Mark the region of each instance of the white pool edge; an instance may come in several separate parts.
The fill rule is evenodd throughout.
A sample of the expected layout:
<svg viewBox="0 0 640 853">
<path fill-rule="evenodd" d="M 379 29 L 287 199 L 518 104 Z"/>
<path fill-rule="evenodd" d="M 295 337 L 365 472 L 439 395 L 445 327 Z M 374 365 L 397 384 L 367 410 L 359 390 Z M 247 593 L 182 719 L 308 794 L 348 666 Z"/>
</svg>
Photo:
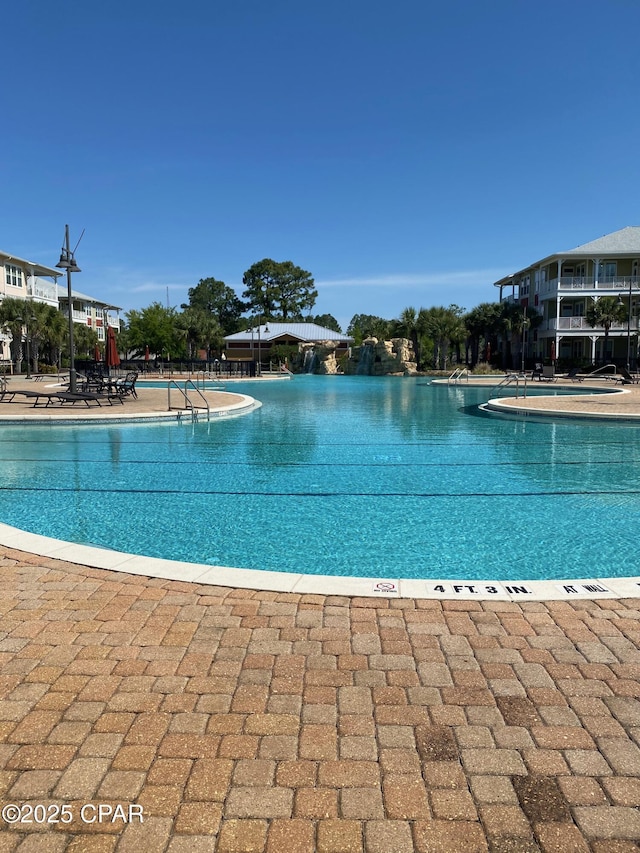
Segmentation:
<svg viewBox="0 0 640 853">
<path fill-rule="evenodd" d="M 143 556 L 87 545 L 72 543 L 33 533 L 0 522 L 0 545 L 42 557 L 55 559 L 91 568 L 161 579 L 189 582 L 195 584 L 300 594 L 313 594 L 352 597 L 477 600 L 481 601 L 498 600 L 515 602 L 613 598 L 640 598 L 640 577 L 610 578 L 588 578 L 561 580 L 530 581 L 418 580 L 388 577 L 384 578 L 322 575 L 246 569 L 175 561 Z"/>
</svg>

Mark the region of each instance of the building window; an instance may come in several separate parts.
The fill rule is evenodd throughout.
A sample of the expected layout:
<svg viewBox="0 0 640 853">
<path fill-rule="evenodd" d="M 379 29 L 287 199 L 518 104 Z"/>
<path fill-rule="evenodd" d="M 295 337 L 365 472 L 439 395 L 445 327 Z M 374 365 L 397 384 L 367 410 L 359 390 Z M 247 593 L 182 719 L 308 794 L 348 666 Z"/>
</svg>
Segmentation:
<svg viewBox="0 0 640 853">
<path fill-rule="evenodd" d="M 606 261 L 600 263 L 598 269 L 598 275 L 599 281 L 610 283 L 615 280 L 617 271 L 617 262 Z"/>
<path fill-rule="evenodd" d="M 21 288 L 24 282 L 24 277 L 23 270 L 19 267 L 9 264 L 5 264 L 6 278 L 6 285 Z"/>
</svg>

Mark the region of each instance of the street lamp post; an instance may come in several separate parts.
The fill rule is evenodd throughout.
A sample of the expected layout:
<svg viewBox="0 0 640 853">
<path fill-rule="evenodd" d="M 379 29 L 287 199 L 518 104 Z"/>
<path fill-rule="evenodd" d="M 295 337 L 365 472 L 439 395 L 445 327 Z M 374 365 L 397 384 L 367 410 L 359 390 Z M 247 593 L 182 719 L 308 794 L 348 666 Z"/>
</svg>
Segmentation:
<svg viewBox="0 0 640 853">
<path fill-rule="evenodd" d="M 262 352 L 261 347 L 261 320 L 262 318 L 260 314 L 258 318 L 259 319 L 258 330 L 258 354 L 257 375 L 261 377 L 261 356 Z"/>
<path fill-rule="evenodd" d="M 76 262 L 74 254 L 70 249 L 69 234 L 69 226 L 65 225 L 65 244 L 62 248 L 60 259 L 55 267 L 66 270 L 67 278 L 68 303 L 69 319 L 69 353 L 70 357 L 69 380 L 69 391 L 75 394 L 77 387 L 77 383 L 75 366 L 74 349 L 73 312 L 72 286 L 71 273 L 81 271 Z"/>
</svg>

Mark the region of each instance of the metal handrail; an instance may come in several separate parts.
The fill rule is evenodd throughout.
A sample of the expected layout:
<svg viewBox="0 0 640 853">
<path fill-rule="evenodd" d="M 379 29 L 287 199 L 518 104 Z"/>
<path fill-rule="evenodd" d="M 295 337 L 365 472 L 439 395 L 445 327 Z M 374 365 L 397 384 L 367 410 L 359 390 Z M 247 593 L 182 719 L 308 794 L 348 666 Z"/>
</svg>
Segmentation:
<svg viewBox="0 0 640 853">
<path fill-rule="evenodd" d="M 467 368 L 456 368 L 452 374 L 448 378 L 448 384 L 455 383 L 459 382 L 462 378 L 466 378 L 467 382 L 469 381 L 469 372 Z"/>
<path fill-rule="evenodd" d="M 184 388 L 180 387 L 177 381 L 170 379 L 167 385 L 168 393 L 168 410 L 172 411 L 171 400 L 171 390 L 172 386 L 182 394 L 184 398 L 186 408 L 191 410 L 192 420 L 197 420 L 196 408 L 186 392 L 188 388 L 192 389 L 204 402 L 204 406 L 197 408 L 202 408 L 206 409 L 207 415 L 207 420 L 210 420 L 210 407 L 208 402 L 202 393 L 190 379 L 184 381 Z"/>
<path fill-rule="evenodd" d="M 225 390 L 225 384 L 219 380 L 219 377 L 209 371 L 203 370 L 199 370 L 194 375 L 194 379 L 196 388 L 204 390 Z M 218 385 L 209 385 L 207 388 L 207 381 L 213 381 L 218 380 Z"/>
<path fill-rule="evenodd" d="M 617 375 L 617 368 L 615 364 L 608 364 L 597 368 L 593 371 L 587 375 L 592 376 L 603 374 Z"/>
<path fill-rule="evenodd" d="M 524 373 L 512 373 L 506 375 L 498 384 L 492 387 L 491 394 L 503 387 L 506 387 L 515 382 L 516 386 L 516 400 L 520 395 L 520 381 L 523 381 L 523 397 L 526 398 L 527 394 L 527 375 Z"/>
</svg>

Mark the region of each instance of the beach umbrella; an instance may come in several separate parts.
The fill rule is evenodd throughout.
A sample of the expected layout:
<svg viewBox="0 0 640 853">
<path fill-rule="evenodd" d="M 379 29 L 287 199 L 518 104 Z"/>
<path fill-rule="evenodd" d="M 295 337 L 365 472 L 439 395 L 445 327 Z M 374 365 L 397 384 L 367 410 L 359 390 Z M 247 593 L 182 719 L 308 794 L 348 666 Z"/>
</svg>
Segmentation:
<svg viewBox="0 0 640 853">
<path fill-rule="evenodd" d="M 148 344 L 145 348 L 144 358 L 145 362 L 148 362 L 150 358 L 150 353 Z"/>
<path fill-rule="evenodd" d="M 488 341 L 486 345 L 486 357 L 485 359 L 488 364 L 490 362 L 491 354 L 491 345 L 489 341 Z"/>
<path fill-rule="evenodd" d="M 556 341 L 552 340 L 551 345 L 550 359 L 552 363 L 554 363 L 556 359 L 556 347 L 555 342 Z"/>
<path fill-rule="evenodd" d="M 98 345 L 96 344 L 94 351 L 94 359 L 97 363 L 101 361 L 101 355 L 100 350 Z"/>
<path fill-rule="evenodd" d="M 105 350 L 105 363 L 108 368 L 119 366 L 120 361 L 115 338 L 115 333 L 112 327 L 108 326 L 107 330 Z"/>
</svg>

